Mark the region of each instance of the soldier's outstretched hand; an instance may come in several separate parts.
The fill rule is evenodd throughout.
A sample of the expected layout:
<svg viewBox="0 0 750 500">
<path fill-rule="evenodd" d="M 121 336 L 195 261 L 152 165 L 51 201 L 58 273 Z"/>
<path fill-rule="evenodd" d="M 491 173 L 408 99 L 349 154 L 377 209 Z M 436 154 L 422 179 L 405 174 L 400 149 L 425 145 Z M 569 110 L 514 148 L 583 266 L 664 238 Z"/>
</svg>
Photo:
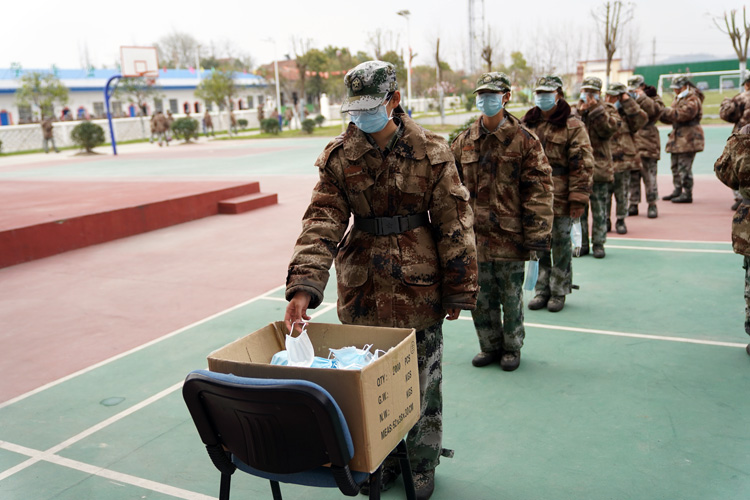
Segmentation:
<svg viewBox="0 0 750 500">
<path fill-rule="evenodd" d="M 450 308 L 446 310 L 447 315 L 446 316 L 447 321 L 448 320 L 455 320 L 459 317 L 460 311 L 460 309 L 456 308 Z"/>
<path fill-rule="evenodd" d="M 286 309 L 284 320 L 288 330 L 291 334 L 293 324 L 302 320 L 306 321 L 311 319 L 309 315 L 306 312 L 312 297 L 306 292 L 302 291 L 298 291 L 290 301 Z M 303 325 L 299 324 L 296 327 L 300 333 Z"/>
</svg>

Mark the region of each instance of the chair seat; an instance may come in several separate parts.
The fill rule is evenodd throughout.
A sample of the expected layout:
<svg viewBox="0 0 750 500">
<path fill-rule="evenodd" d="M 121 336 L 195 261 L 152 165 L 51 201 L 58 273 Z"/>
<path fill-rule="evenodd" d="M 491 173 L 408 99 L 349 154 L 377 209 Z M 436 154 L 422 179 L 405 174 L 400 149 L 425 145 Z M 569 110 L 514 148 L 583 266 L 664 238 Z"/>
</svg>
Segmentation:
<svg viewBox="0 0 750 500">
<path fill-rule="evenodd" d="M 242 471 L 265 479 L 282 483 L 286 483 L 316 487 L 320 487 L 337 488 L 338 486 L 334 477 L 329 467 L 318 467 L 309 471 L 292 474 L 278 474 L 265 472 L 251 467 L 240 460 L 233 456 L 232 461 L 237 468 Z M 354 471 L 350 471 L 355 482 L 362 483 L 369 478 L 369 473 Z"/>
</svg>

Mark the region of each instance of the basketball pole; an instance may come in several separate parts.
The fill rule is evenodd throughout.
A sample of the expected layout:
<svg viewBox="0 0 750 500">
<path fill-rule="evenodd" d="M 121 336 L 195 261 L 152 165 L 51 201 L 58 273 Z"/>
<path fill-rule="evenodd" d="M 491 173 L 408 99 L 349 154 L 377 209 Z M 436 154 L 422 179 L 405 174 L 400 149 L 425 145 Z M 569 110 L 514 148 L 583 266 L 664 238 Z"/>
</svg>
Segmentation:
<svg viewBox="0 0 750 500">
<path fill-rule="evenodd" d="M 119 80 L 123 76 L 118 74 L 113 76 L 109 78 L 105 87 L 104 91 L 106 107 L 107 117 L 109 125 L 111 140 L 114 155 L 117 155 L 116 143 L 110 108 L 110 98 L 116 87 L 117 83 L 116 81 L 114 85 L 110 91 L 110 85 L 115 81 Z"/>
</svg>

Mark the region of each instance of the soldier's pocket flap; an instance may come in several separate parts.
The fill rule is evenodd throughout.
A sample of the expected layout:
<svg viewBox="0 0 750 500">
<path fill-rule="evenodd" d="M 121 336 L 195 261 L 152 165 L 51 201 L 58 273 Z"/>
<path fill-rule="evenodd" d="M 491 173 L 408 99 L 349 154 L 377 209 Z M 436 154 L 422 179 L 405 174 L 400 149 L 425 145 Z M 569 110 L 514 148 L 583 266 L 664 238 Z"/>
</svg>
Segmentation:
<svg viewBox="0 0 750 500">
<path fill-rule="evenodd" d="M 419 264 L 414 264 L 403 266 L 402 269 L 403 281 L 408 284 L 413 285 L 421 285 L 423 286 L 432 285 L 438 282 L 438 274 L 436 266 L 428 263 L 423 263 Z"/>
<path fill-rule="evenodd" d="M 364 171 L 360 170 L 353 173 L 345 173 L 345 180 L 347 187 L 350 191 L 360 193 L 371 187 L 376 181 L 364 172 Z"/>
<path fill-rule="evenodd" d="M 362 285 L 367 281 L 369 274 L 368 266 L 354 265 L 347 265 L 340 268 L 337 265 L 336 272 L 337 278 L 340 284 L 347 287 L 357 287 Z"/>
<path fill-rule="evenodd" d="M 422 194 L 427 192 L 429 184 L 429 180 L 427 177 L 416 175 L 404 175 L 399 173 L 395 175 L 396 184 L 399 190 L 406 193 L 417 193 Z"/>
<path fill-rule="evenodd" d="M 512 217 L 499 217 L 498 220 L 499 224 L 502 229 L 510 232 L 519 233 L 523 233 L 523 226 L 522 222 L 518 218 Z"/>
<path fill-rule="evenodd" d="M 479 158 L 478 152 L 473 149 L 469 150 L 461 151 L 461 156 L 460 161 L 462 165 L 472 163 L 478 162 Z"/>
</svg>

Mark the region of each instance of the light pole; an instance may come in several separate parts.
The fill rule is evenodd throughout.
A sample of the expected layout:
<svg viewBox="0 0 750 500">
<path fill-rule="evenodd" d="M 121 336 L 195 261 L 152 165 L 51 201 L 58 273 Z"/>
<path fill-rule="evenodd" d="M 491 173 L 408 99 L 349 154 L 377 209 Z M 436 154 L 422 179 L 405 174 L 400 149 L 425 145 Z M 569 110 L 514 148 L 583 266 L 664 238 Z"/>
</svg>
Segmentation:
<svg viewBox="0 0 750 500">
<path fill-rule="evenodd" d="M 281 129 L 282 118 L 280 105 L 280 89 L 278 69 L 277 54 L 277 47 L 275 39 L 272 38 L 264 39 L 264 41 L 268 42 L 273 43 L 274 47 L 274 69 L 275 75 L 276 97 L 276 109 L 280 127 Z"/>
<path fill-rule="evenodd" d="M 411 77 L 412 49 L 410 43 L 410 10 L 402 10 L 397 12 L 397 15 L 401 16 L 405 18 L 407 22 L 407 33 L 408 55 L 408 62 L 407 85 L 407 111 L 410 117 L 412 113 L 411 81 Z"/>
</svg>

